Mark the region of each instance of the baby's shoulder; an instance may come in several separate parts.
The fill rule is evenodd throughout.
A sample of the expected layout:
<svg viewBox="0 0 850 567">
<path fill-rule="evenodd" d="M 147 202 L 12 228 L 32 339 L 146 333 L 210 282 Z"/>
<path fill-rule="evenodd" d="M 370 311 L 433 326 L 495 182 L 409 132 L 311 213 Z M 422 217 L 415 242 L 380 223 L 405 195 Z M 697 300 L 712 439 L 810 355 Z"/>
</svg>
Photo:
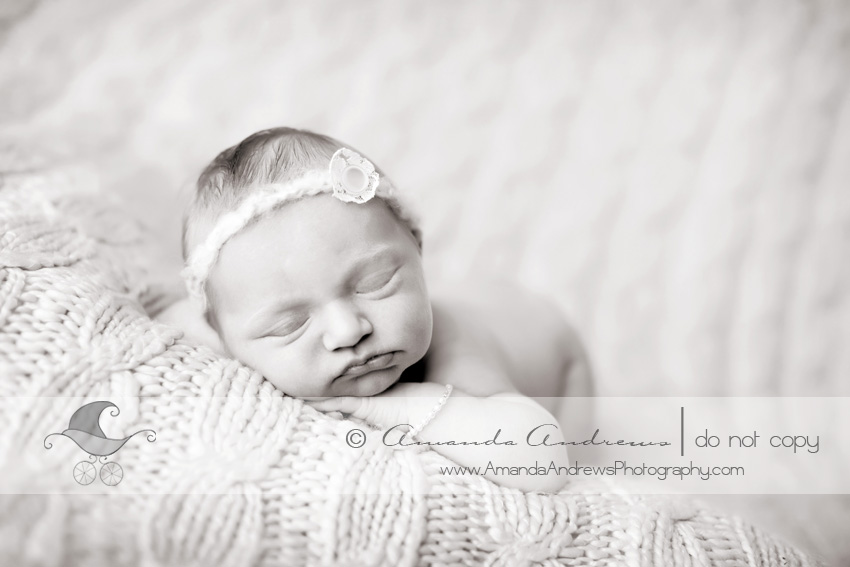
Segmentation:
<svg viewBox="0 0 850 567">
<path fill-rule="evenodd" d="M 439 316 L 448 321 L 443 329 L 438 329 L 435 322 L 435 332 L 444 331 L 449 335 L 446 340 L 487 341 L 490 345 L 510 349 L 510 344 L 521 345 L 526 350 L 548 349 L 557 351 L 562 347 L 569 328 L 565 315 L 553 299 L 509 281 L 482 278 L 466 280 L 452 284 L 441 284 L 432 291 L 432 305 L 435 317 Z"/>
<path fill-rule="evenodd" d="M 453 285 L 443 285 L 432 290 L 432 304 L 434 315 L 434 335 L 432 342 L 436 350 L 453 356 L 466 355 L 473 357 L 506 375 L 516 390 L 526 395 L 556 395 L 557 385 L 564 368 L 564 338 L 566 319 L 556 304 L 542 296 L 511 282 L 487 280 L 467 280 Z"/>
</svg>

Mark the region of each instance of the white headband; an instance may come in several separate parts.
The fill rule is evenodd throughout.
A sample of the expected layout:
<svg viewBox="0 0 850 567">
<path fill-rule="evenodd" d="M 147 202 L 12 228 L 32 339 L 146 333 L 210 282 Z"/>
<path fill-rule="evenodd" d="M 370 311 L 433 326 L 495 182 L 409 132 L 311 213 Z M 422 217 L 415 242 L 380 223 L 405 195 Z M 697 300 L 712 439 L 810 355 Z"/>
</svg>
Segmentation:
<svg viewBox="0 0 850 567">
<path fill-rule="evenodd" d="M 189 256 L 181 275 L 185 281 L 190 297 L 200 301 L 204 311 L 208 308 L 204 285 L 223 245 L 251 221 L 285 202 L 301 197 L 330 192 L 341 201 L 362 204 L 377 196 L 387 202 L 402 221 L 408 225 L 421 247 L 421 236 L 416 219 L 412 218 L 409 206 L 403 206 L 398 197 L 396 189 L 388 179 L 382 180 L 371 162 L 353 151 L 342 147 L 332 156 L 327 172 L 313 171 L 284 183 L 266 185 L 254 191 L 234 210 L 222 215 L 206 238 Z"/>
</svg>

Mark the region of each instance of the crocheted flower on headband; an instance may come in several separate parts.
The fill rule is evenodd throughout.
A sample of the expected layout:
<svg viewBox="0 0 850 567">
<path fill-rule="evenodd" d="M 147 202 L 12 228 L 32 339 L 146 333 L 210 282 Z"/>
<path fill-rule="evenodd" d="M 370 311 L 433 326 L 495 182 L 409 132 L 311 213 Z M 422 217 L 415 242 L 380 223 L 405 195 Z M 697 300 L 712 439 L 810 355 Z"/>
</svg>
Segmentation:
<svg viewBox="0 0 850 567">
<path fill-rule="evenodd" d="M 223 245 L 251 221 L 285 202 L 302 197 L 328 192 L 343 202 L 359 204 L 365 203 L 377 195 L 390 205 L 402 221 L 408 225 L 421 247 L 420 233 L 416 219 L 412 216 L 409 207 L 402 204 L 393 185 L 387 180 L 382 181 L 373 164 L 368 160 L 350 149 L 342 148 L 334 152 L 327 171 L 312 171 L 284 183 L 273 184 L 259 188 L 238 205 L 236 209 L 222 215 L 204 241 L 191 253 L 181 274 L 191 298 L 199 300 L 204 310 L 208 307 L 204 285 Z"/>
<path fill-rule="evenodd" d="M 374 197 L 380 178 L 372 163 L 358 154 L 346 148 L 340 148 L 332 157 L 330 164 L 330 172 L 332 179 L 334 196 L 345 202 L 363 203 Z"/>
</svg>

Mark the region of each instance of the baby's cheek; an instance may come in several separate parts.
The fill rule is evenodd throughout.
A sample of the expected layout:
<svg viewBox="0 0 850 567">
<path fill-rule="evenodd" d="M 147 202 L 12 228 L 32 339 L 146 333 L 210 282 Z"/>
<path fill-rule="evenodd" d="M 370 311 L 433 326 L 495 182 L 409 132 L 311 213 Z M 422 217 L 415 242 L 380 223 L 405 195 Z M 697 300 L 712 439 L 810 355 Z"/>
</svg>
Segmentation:
<svg viewBox="0 0 850 567">
<path fill-rule="evenodd" d="M 267 378 L 280 389 L 289 394 L 302 389 L 304 377 L 308 370 L 302 357 L 298 356 L 296 349 L 286 350 L 277 345 L 269 344 L 259 354 L 257 367 L 263 374 Z"/>
<path fill-rule="evenodd" d="M 301 397 L 326 396 L 331 383 L 340 369 L 340 363 L 326 350 L 321 342 L 314 337 L 304 335 L 297 341 L 271 350 L 266 357 L 268 372 L 275 376 L 274 384 L 280 389 L 291 396 Z"/>
<path fill-rule="evenodd" d="M 400 313 L 399 330 L 408 344 L 407 348 L 413 353 L 421 356 L 425 354 L 430 344 L 433 324 L 430 302 L 426 296 L 413 295 L 407 298 L 403 304 L 399 306 Z"/>
<path fill-rule="evenodd" d="M 282 375 L 280 371 L 281 367 L 280 361 L 268 339 L 248 341 L 234 341 L 230 346 L 231 356 L 260 373 L 268 380 L 280 388 Z M 264 341 L 269 342 L 269 344 L 263 344 Z"/>
</svg>

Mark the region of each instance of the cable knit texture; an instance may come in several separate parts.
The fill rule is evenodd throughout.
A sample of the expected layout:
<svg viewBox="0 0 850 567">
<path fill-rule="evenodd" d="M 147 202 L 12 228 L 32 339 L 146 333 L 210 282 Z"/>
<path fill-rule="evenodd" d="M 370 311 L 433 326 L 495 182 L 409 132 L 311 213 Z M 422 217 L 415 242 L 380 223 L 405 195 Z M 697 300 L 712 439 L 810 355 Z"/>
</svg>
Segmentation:
<svg viewBox="0 0 850 567">
<path fill-rule="evenodd" d="M 369 430 L 365 447 L 355 450 L 345 444 L 345 432 L 355 424 L 326 416 L 281 393 L 249 368 L 182 340 L 181 331 L 153 322 L 146 314 L 165 292 L 153 278 L 145 230 L 89 186 L 83 170 L 6 173 L 0 193 L 0 360 L 3 364 L 0 451 L 4 512 L 0 517 L 0 563 L 7 565 L 342 565 L 501 565 L 760 566 L 818 564 L 798 550 L 734 518 L 715 513 L 694 501 L 632 495 L 625 487 L 591 478 L 575 480 L 558 495 L 528 494 L 496 486 L 481 477 L 441 475 L 437 467 L 451 463 L 431 450 L 388 448 L 378 441 L 379 431 Z M 94 495 L 75 483 L 70 469 L 81 453 L 71 442 L 33 453 L 46 433 L 62 429 L 82 398 L 113 400 L 120 404 L 119 435 L 145 428 L 157 431 L 156 443 L 130 442 L 115 456 L 126 473 L 122 483 Z"/>
</svg>

